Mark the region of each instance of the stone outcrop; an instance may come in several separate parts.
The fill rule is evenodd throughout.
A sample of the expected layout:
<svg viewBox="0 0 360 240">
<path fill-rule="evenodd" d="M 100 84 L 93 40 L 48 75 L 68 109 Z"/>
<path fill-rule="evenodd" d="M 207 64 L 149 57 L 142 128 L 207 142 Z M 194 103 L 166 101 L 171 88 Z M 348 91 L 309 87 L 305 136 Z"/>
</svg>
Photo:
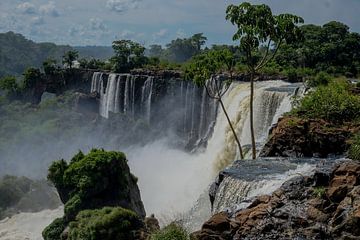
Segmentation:
<svg viewBox="0 0 360 240">
<path fill-rule="evenodd" d="M 42 96 L 44 92 L 55 93 L 53 94 L 59 95 L 70 89 L 76 91 L 85 93 L 86 92 L 90 92 L 91 79 L 94 71 L 82 69 L 73 69 L 71 70 L 62 70 L 51 75 L 42 74 L 40 79 L 38 79 L 33 87 L 26 90 L 23 94 L 23 99 L 36 104 L 40 103 Z"/>
<path fill-rule="evenodd" d="M 26 177 L 4 176 L 0 181 L 0 220 L 4 218 L 9 217 L 20 212 L 36 212 L 41 211 L 45 209 L 55 209 L 61 205 L 60 200 L 53 187 L 49 183 L 44 180 L 32 180 Z"/>
<path fill-rule="evenodd" d="M 215 215 L 203 225 L 201 231 L 193 233 L 193 238 L 202 240 L 209 239 L 216 239 L 220 240 L 227 239 L 360 239 L 360 162 L 345 161 L 335 166 L 332 170 L 322 169 L 317 170 L 312 177 L 308 177 L 298 176 L 284 183 L 281 188 L 277 190 L 271 195 L 259 196 L 246 208 L 234 213 L 227 213 L 223 212 Z"/>
<path fill-rule="evenodd" d="M 76 94 L 75 92 L 75 102 L 74 106 L 76 111 L 85 114 L 93 114 L 97 115 L 99 111 L 99 94 L 95 92 L 89 94 L 77 92 Z"/>
<path fill-rule="evenodd" d="M 269 139 L 260 154 L 263 157 L 272 157 L 276 156 L 285 157 L 326 157 L 330 155 L 341 155 L 347 150 L 349 146 L 347 142 L 348 140 L 356 129 L 356 127 L 344 125 L 345 126 L 335 126 L 323 120 L 313 120 L 301 119 L 294 117 L 286 117 L 279 120 L 276 126 L 271 130 Z"/>
<path fill-rule="evenodd" d="M 92 149 L 89 154 L 85 155 L 81 152 L 75 155 L 68 163 L 63 160 L 57 161 L 52 164 L 49 169 L 48 179 L 53 182 L 59 194 L 61 200 L 64 204 L 64 217 L 54 220 L 43 232 L 43 236 L 45 240 L 51 240 L 72 231 L 72 224 L 80 224 L 78 229 L 86 229 L 86 219 L 95 219 L 97 215 L 105 218 L 108 214 L 117 216 L 111 220 L 114 221 L 126 221 L 126 219 L 134 220 L 135 229 L 129 227 L 128 231 L 139 230 L 146 215 L 137 184 L 137 178 L 130 171 L 126 157 L 123 153 L 114 151 L 108 152 L 96 149 Z M 109 230 L 113 227 L 117 231 L 127 225 L 121 223 L 117 228 L 113 223 L 108 226 L 104 226 L 104 230 L 100 229 L 99 231 Z M 137 224 L 140 220 L 141 224 Z M 89 226 L 94 223 L 92 221 Z"/>
</svg>

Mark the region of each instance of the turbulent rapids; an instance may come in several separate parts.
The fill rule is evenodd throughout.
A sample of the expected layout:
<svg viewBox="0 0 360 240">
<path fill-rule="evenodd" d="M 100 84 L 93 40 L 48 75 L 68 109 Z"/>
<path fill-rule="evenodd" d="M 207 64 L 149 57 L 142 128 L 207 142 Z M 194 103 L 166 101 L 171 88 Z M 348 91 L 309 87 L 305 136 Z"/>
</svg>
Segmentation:
<svg viewBox="0 0 360 240">
<path fill-rule="evenodd" d="M 191 223 L 192 228 L 197 228 L 211 213 L 208 195 L 204 194 L 219 172 L 239 157 L 236 143 L 225 116 L 218 106 L 216 101 L 208 97 L 205 89 L 197 87 L 193 83 L 175 79 L 160 79 L 156 77 L 125 74 L 110 74 L 98 72 L 93 75 L 90 92 L 96 92 L 99 97 L 99 115 L 106 119 L 111 119 L 113 114 L 122 114 L 137 121 L 142 121 L 154 128 L 161 128 L 166 134 L 153 137 L 151 141 L 141 146 L 131 146 L 117 150 L 124 151 L 129 159 L 129 164 L 132 170 L 139 179 L 139 185 L 146 210 L 148 214 L 155 213 L 164 223 L 169 220 L 182 218 L 185 223 Z M 255 83 L 255 131 L 258 150 L 262 147 L 268 135 L 269 130 L 282 114 L 291 109 L 291 98 L 296 93 L 299 86 L 281 81 L 266 81 Z M 240 82 L 233 82 L 224 96 L 223 101 L 241 142 L 245 147 L 250 144 L 249 119 L 250 83 Z M 235 190 L 245 192 L 243 198 L 265 192 L 257 189 L 264 189 L 268 192 L 275 188 L 268 185 L 278 186 L 290 176 L 297 173 L 305 173 L 311 171 L 311 166 L 300 166 L 292 165 L 291 172 L 284 171 L 267 179 L 267 184 L 252 182 L 240 186 L 227 179 L 223 181 L 214 205 L 214 211 L 222 210 L 232 204 L 238 204 L 239 198 L 227 198 L 226 202 L 220 197 Z M 0 239 L 17 239 L 21 231 L 1 231 Z M 35 219 L 42 219 L 50 214 L 47 211 L 31 215 Z M 39 220 L 38 227 L 33 231 L 38 231 L 49 222 Z M 31 230 L 25 229 L 23 235 L 32 239 Z M 8 228 L 8 222 L 0 222 L 0 229 Z M 16 220 L 12 229 L 16 229 L 16 225 L 25 223 Z M 234 188 L 227 193 L 223 193 L 225 188 Z"/>
</svg>

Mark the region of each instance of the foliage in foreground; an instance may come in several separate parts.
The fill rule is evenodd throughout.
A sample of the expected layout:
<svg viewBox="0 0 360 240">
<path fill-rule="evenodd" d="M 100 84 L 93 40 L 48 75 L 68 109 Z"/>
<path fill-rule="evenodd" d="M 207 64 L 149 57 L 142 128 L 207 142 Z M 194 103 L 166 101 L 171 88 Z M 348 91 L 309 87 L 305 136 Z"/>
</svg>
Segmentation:
<svg viewBox="0 0 360 240">
<path fill-rule="evenodd" d="M 346 80 L 342 79 L 338 79 L 331 82 L 326 86 L 320 86 L 314 91 L 305 96 L 297 107 L 295 107 L 292 113 L 299 117 L 323 119 L 330 122 L 340 124 L 344 122 L 356 120 L 360 115 L 360 96 L 351 93 L 351 86 Z"/>
<path fill-rule="evenodd" d="M 74 221 L 70 223 L 70 228 L 68 236 L 68 240 L 89 239 L 113 240 L 118 239 L 134 239 L 134 231 L 138 230 L 143 225 L 139 217 L 133 212 L 129 210 L 118 207 L 116 208 L 107 207 L 97 210 L 84 210 L 79 213 Z"/>
<path fill-rule="evenodd" d="M 360 136 L 359 134 L 355 136 L 352 141 L 351 146 L 349 150 L 349 157 L 354 160 L 360 161 Z"/>
<path fill-rule="evenodd" d="M 161 230 L 151 235 L 150 240 L 189 240 L 189 237 L 187 231 L 180 226 L 174 223 L 172 223 Z"/>
</svg>

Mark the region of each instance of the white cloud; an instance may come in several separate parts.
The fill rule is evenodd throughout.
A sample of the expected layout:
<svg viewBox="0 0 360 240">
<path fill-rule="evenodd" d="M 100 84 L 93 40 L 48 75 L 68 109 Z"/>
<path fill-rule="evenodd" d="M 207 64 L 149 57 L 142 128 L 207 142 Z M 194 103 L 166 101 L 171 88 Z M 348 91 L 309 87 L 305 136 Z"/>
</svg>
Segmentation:
<svg viewBox="0 0 360 240">
<path fill-rule="evenodd" d="M 153 38 L 156 39 L 164 37 L 168 32 L 168 30 L 166 29 L 160 29 L 159 31 L 153 34 Z"/>
<path fill-rule="evenodd" d="M 42 14 L 47 15 L 54 17 L 56 17 L 60 16 L 60 14 L 56 7 L 55 2 L 53 1 L 49 1 L 48 3 L 41 6 L 40 7 L 39 9 Z"/>
<path fill-rule="evenodd" d="M 28 2 L 25 2 L 20 4 L 16 7 L 17 9 L 17 10 L 24 14 L 34 14 L 36 13 L 36 9 L 34 5 L 32 3 Z"/>
<path fill-rule="evenodd" d="M 117 12 L 121 13 L 127 11 L 131 9 L 135 9 L 139 7 L 139 3 L 143 0 L 108 0 L 106 3 L 106 7 L 111 10 Z"/>
<path fill-rule="evenodd" d="M 106 25 L 104 23 L 102 19 L 98 18 L 91 18 L 90 21 L 90 30 L 99 31 L 97 30 L 103 31 L 107 31 L 108 29 Z"/>
<path fill-rule="evenodd" d="M 36 16 L 31 18 L 31 23 L 35 25 L 43 25 L 45 22 L 43 17 L 41 16 Z"/>
<path fill-rule="evenodd" d="M 185 38 L 187 35 L 183 29 L 178 29 L 176 33 L 176 37 L 179 38 Z"/>
</svg>

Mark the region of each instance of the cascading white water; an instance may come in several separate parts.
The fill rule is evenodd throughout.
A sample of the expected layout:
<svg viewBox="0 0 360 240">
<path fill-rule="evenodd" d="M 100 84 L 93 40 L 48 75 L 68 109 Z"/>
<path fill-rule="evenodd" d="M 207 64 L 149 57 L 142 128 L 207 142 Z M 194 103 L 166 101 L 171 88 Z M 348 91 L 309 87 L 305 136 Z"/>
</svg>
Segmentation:
<svg viewBox="0 0 360 240">
<path fill-rule="evenodd" d="M 99 72 L 95 72 L 93 75 L 91 85 L 91 92 L 90 90 L 91 94 L 93 92 L 100 92 L 100 87 L 101 81 L 103 74 L 104 73 Z"/>
<path fill-rule="evenodd" d="M 229 210 L 232 212 L 248 206 L 246 204 L 250 203 L 252 198 L 257 196 L 262 195 L 270 194 L 277 189 L 286 181 L 294 177 L 299 175 L 304 176 L 308 175 L 315 169 L 315 165 L 312 165 L 304 163 L 306 164 L 299 165 L 294 169 L 285 172 L 280 174 L 271 174 L 267 176 L 263 177 L 259 180 L 249 180 L 251 181 L 237 179 L 230 176 L 226 176 L 219 186 L 213 206 L 212 214 L 214 214 L 223 211 Z"/>
<path fill-rule="evenodd" d="M 152 97 L 153 85 L 154 77 L 150 76 L 149 76 L 147 80 L 145 82 L 142 88 L 142 90 L 141 101 L 145 109 L 145 111 L 144 112 L 148 123 L 150 123 L 151 117 L 151 103 Z"/>
<path fill-rule="evenodd" d="M 167 139 L 156 140 L 142 147 L 138 146 L 126 149 L 118 149 L 125 152 L 129 160 L 129 164 L 135 175 L 139 177 L 139 185 L 144 203 L 148 214 L 155 213 L 160 219 L 163 213 L 168 213 L 174 220 L 178 213 L 183 213 L 190 209 L 201 193 L 205 191 L 218 172 L 237 158 L 237 145 L 223 113 L 214 101 L 207 98 L 202 90 L 201 104 L 195 104 L 196 88 L 191 84 L 183 81 L 181 90 L 183 98 L 185 119 L 184 132 L 195 131 L 195 125 L 199 123 L 199 132 L 193 134 L 209 135 L 210 116 L 216 115 L 216 119 L 212 134 L 204 151 L 193 154 L 169 147 Z M 90 90 L 99 92 L 101 101 L 100 108 L 100 114 L 107 118 L 110 111 L 122 111 L 134 115 L 135 107 L 135 88 L 143 86 L 135 86 L 135 78 L 130 75 L 122 76 L 110 76 L 105 84 L 102 73 L 95 73 Z M 285 94 L 281 92 L 269 93 L 265 88 L 278 87 L 288 84 L 281 81 L 256 82 L 255 89 L 255 125 L 258 141 L 264 140 L 269 128 L 285 110 L 288 110 L 291 94 Z M 248 131 L 249 105 L 249 83 L 234 82 L 222 99 L 242 144 L 250 143 Z M 210 214 L 210 203 L 206 193 L 203 199 L 199 199 L 198 213 L 202 212 L 205 214 L 195 218 L 195 222 L 190 222 L 195 230 Z M 153 85 L 148 78 L 148 87 L 143 88 L 142 103 L 146 102 L 146 114 L 151 113 L 151 98 Z M 196 116 L 195 112 L 201 113 Z M 122 102 L 117 103 L 120 98 Z"/>
</svg>

